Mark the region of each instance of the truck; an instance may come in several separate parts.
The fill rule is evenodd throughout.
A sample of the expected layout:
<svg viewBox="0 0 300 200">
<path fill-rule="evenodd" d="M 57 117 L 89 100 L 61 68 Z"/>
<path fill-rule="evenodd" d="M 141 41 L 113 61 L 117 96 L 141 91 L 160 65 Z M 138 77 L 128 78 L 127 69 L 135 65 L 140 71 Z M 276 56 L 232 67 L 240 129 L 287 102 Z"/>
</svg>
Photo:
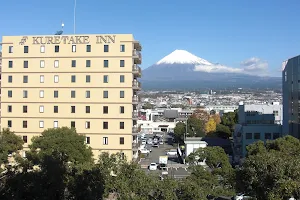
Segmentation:
<svg viewBox="0 0 300 200">
<path fill-rule="evenodd" d="M 159 169 L 162 170 L 162 175 L 168 175 L 168 167 L 167 169 L 168 156 L 160 156 L 159 159 Z"/>
</svg>

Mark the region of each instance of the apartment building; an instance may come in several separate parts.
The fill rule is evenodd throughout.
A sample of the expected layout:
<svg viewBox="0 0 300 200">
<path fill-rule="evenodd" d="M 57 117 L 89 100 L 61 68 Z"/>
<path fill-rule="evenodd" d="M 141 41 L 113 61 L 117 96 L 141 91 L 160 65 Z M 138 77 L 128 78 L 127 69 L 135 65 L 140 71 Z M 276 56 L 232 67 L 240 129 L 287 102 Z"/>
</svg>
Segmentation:
<svg viewBox="0 0 300 200">
<path fill-rule="evenodd" d="M 63 35 L 29 36 L 2 36 L 2 99 L 1 103 L 2 111 L 1 123 L 3 128 L 7 127 L 23 138 L 26 150 L 33 136 L 39 136 L 46 128 L 69 127 L 75 127 L 78 133 L 86 136 L 86 142 L 93 150 L 96 159 L 101 152 L 107 151 L 111 153 L 122 152 L 129 160 L 137 155 L 137 150 L 133 144 L 138 131 L 136 127 L 138 117 L 137 110 L 138 99 L 137 92 L 142 88 L 138 80 L 141 75 L 140 63 L 141 65 L 141 46 L 139 42 L 134 40 L 133 35 L 129 34 L 108 34 L 104 35 Z"/>
<path fill-rule="evenodd" d="M 247 152 L 246 147 L 251 144 L 255 142 L 260 140 L 265 142 L 268 140 L 273 140 L 278 138 L 282 136 L 282 105 L 277 102 L 271 104 L 257 105 L 253 104 L 249 105 L 245 105 L 241 101 L 238 110 L 238 124 L 235 125 L 235 129 L 233 135 L 233 144 L 234 162 L 237 163 L 246 156 Z"/>
<path fill-rule="evenodd" d="M 283 62 L 282 67 L 282 83 L 283 105 L 283 134 L 288 136 L 288 134 L 300 139 L 300 116 L 299 112 L 300 108 L 300 92 L 299 94 L 300 88 L 300 55 L 289 59 Z"/>
</svg>

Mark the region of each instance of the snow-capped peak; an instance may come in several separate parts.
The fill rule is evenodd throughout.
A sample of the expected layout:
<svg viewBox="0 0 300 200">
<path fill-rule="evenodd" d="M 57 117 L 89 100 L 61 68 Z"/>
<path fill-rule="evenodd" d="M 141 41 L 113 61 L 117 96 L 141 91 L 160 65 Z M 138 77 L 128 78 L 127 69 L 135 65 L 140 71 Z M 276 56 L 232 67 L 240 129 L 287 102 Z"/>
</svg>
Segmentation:
<svg viewBox="0 0 300 200">
<path fill-rule="evenodd" d="M 204 59 L 198 57 L 192 54 L 185 50 L 176 50 L 174 51 L 156 63 L 156 65 L 163 64 L 188 64 L 205 65 L 211 65 L 213 64 Z"/>
</svg>

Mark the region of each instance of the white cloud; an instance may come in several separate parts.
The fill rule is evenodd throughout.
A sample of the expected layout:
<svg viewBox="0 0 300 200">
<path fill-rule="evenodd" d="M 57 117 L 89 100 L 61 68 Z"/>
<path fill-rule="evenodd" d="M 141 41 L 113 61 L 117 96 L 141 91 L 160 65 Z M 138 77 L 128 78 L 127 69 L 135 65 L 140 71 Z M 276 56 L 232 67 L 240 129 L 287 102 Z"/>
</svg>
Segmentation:
<svg viewBox="0 0 300 200">
<path fill-rule="evenodd" d="M 265 61 L 260 59 L 260 58 L 253 57 L 253 58 L 248 59 L 240 63 L 240 68 L 238 68 L 230 67 L 218 64 L 204 65 L 196 65 L 194 71 L 200 71 L 214 73 L 240 73 L 258 75 L 263 76 L 268 74 L 268 62 Z"/>
</svg>

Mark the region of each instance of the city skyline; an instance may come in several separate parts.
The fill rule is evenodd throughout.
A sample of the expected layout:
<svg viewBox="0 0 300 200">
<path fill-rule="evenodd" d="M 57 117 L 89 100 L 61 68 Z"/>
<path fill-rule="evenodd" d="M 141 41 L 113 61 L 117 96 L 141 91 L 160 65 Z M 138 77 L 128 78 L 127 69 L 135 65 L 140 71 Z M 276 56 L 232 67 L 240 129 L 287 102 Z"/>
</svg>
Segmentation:
<svg viewBox="0 0 300 200">
<path fill-rule="evenodd" d="M 254 1 L 248 2 L 244 1 L 232 4 L 226 2 L 216 1 L 207 3 L 195 1 L 186 2 L 176 1 L 170 4 L 157 1 L 145 2 L 132 1 L 128 2 L 109 2 L 85 1 L 77 0 L 76 23 L 76 34 L 91 33 L 133 33 L 136 39 L 142 42 L 144 52 L 142 69 L 149 67 L 176 49 L 184 49 L 204 59 L 233 68 L 240 68 L 248 61 L 255 61 L 255 65 L 258 71 L 262 69 L 268 69 L 269 76 L 281 76 L 281 62 L 299 54 L 298 50 L 300 30 L 293 28 L 298 19 L 297 10 L 299 2 L 290 0 L 289 4 L 279 1 Z M 32 35 L 36 34 L 45 35 L 50 35 L 59 30 L 62 20 L 65 25 L 64 34 L 73 34 L 73 20 L 74 0 L 69 0 L 62 3 L 55 0 L 50 4 L 34 0 L 29 2 L 23 2 L 16 4 L 9 2 L 2 3 L 2 12 L 0 13 L 1 35 Z M 14 9 L 14 15 L 8 15 Z"/>
</svg>

